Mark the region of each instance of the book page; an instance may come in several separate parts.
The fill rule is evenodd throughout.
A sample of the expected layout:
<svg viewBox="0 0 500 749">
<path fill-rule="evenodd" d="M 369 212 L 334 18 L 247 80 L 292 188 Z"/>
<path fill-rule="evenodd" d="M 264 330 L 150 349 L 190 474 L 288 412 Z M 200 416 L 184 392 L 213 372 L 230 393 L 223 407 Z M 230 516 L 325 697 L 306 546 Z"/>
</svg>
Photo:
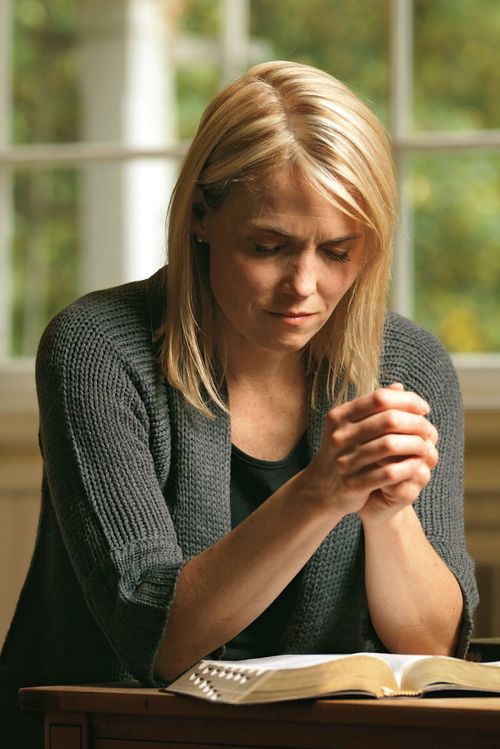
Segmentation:
<svg viewBox="0 0 500 749">
<path fill-rule="evenodd" d="M 402 674 L 406 667 L 420 660 L 429 657 L 424 655 L 415 655 L 363 652 L 350 654 L 295 654 L 272 656 L 254 659 L 234 661 L 221 661 L 216 663 L 223 664 L 235 668 L 244 668 L 258 671 L 306 668 L 315 665 L 352 657 L 353 655 L 381 659 L 392 669 L 397 684 L 401 687 Z"/>
<path fill-rule="evenodd" d="M 388 665 L 380 658 L 363 653 L 334 658 L 330 657 L 323 661 L 306 667 L 273 669 L 264 671 L 258 678 L 264 681 L 255 683 L 248 700 L 259 702 L 327 696 L 368 696 L 380 698 L 386 696 L 392 696 L 398 692 L 398 686 Z"/>
<path fill-rule="evenodd" d="M 500 662 L 483 663 L 483 664 L 470 663 L 454 657 L 402 654 L 361 652 L 353 654 L 320 654 L 308 655 L 292 654 L 237 661 L 223 661 L 224 665 L 236 668 L 245 668 L 262 673 L 268 670 L 299 669 L 357 656 L 376 658 L 383 661 L 391 668 L 398 686 L 404 690 L 421 690 L 433 683 L 455 683 L 463 687 L 469 685 L 471 689 L 488 688 L 487 683 L 492 691 L 500 691 Z M 491 672 L 477 671 L 477 665 L 499 668 L 498 672 L 491 676 Z M 417 668 L 416 663 L 422 663 Z"/>
<path fill-rule="evenodd" d="M 399 687 L 402 688 L 403 680 L 403 673 L 415 663 L 423 659 L 429 658 L 429 656 L 423 655 L 397 654 L 387 653 L 377 653 L 375 655 L 389 665 L 394 674 L 396 682 L 397 682 Z"/>
<path fill-rule="evenodd" d="M 402 682 L 404 688 L 421 690 L 427 692 L 441 690 L 447 690 L 462 689 L 466 691 L 483 691 L 500 693 L 500 662 L 476 663 L 450 657 L 441 656 L 439 657 L 424 657 L 417 663 L 413 663 L 404 670 Z"/>
<path fill-rule="evenodd" d="M 216 661 L 206 661 L 209 663 L 213 663 L 239 669 L 248 669 L 261 671 L 304 668 L 339 659 L 352 657 L 352 654 L 286 654 L 252 659 L 231 661 L 230 660 Z"/>
</svg>

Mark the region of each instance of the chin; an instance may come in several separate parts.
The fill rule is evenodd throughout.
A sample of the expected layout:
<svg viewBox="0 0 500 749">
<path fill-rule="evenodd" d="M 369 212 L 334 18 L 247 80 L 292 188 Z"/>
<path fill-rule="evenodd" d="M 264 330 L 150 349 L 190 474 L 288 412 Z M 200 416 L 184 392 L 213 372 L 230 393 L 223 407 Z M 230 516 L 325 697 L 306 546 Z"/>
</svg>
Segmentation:
<svg viewBox="0 0 500 749">
<path fill-rule="evenodd" d="M 288 353 L 290 354 L 302 351 L 311 339 L 311 337 L 303 338 L 301 337 L 300 339 L 296 338 L 293 340 L 289 339 L 289 340 L 280 339 L 270 340 L 268 339 L 260 343 L 261 348 L 273 353 Z"/>
</svg>

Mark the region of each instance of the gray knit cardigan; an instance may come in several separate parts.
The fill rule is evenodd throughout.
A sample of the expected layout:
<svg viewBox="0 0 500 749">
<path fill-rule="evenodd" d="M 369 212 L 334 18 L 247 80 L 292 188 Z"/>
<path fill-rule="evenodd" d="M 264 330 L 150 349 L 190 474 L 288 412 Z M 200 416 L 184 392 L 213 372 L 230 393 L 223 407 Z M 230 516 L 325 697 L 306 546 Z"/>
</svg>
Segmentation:
<svg viewBox="0 0 500 749">
<path fill-rule="evenodd" d="M 163 270 L 150 279 L 87 295 L 56 315 L 43 335 L 37 359 L 37 382 L 40 411 L 40 445 L 44 462 L 40 524 L 33 560 L 0 661 L 0 697 L 3 711 L 11 710 L 16 689 L 22 685 L 111 681 L 134 678 L 154 685 L 153 665 L 181 568 L 190 559 L 230 531 L 230 418 L 218 409 L 212 422 L 188 405 L 178 391 L 168 385 L 156 366 L 154 334 L 165 307 Z M 463 429 L 460 396 L 455 374 L 446 351 L 432 336 L 400 316 L 388 314 L 382 365 L 382 383 L 396 380 L 423 396 L 432 406 L 430 417 L 440 433 L 440 461 L 415 507 L 431 544 L 457 577 L 464 594 L 465 612 L 457 655 L 465 655 L 477 594 L 472 563 L 465 544 L 463 521 Z M 295 611 L 282 637 L 281 653 L 339 653 L 384 650 L 371 624 L 365 595 L 363 536 L 359 516 L 351 513 L 337 525 L 305 566 Z M 307 436 L 311 457 L 318 448 L 328 404 L 323 397 L 317 410 L 310 411 Z"/>
</svg>

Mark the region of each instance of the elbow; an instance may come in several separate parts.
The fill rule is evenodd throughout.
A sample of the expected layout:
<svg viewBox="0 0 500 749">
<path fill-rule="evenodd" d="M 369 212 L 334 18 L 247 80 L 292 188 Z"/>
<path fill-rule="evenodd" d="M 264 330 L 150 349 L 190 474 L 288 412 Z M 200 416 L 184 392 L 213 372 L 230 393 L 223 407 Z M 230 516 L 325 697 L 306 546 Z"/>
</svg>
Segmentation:
<svg viewBox="0 0 500 749">
<path fill-rule="evenodd" d="M 200 653 L 199 649 L 185 647 L 181 647 L 170 638 L 164 637 L 158 650 L 154 665 L 154 674 L 158 680 L 172 682 L 180 676 L 203 657 Z"/>
<path fill-rule="evenodd" d="M 169 648 L 165 640 L 163 640 L 158 651 L 155 661 L 154 668 L 154 672 L 158 680 L 172 682 L 185 672 L 192 664 L 186 658 L 176 657 L 176 653 L 172 652 L 172 648 Z"/>
<path fill-rule="evenodd" d="M 428 626 L 422 624 L 409 628 L 404 626 L 397 632 L 393 632 L 391 637 L 381 638 L 389 652 L 397 654 L 439 656 L 454 656 L 457 650 L 459 637 L 460 627 L 452 628 L 439 626 L 430 630 Z"/>
</svg>

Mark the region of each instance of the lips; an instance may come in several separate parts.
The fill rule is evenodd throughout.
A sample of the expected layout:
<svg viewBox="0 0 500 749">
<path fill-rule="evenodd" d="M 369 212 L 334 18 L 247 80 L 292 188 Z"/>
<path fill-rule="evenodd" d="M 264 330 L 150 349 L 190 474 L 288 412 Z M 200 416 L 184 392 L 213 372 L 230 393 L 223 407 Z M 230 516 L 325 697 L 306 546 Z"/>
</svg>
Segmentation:
<svg viewBox="0 0 500 749">
<path fill-rule="evenodd" d="M 269 311 L 269 313 L 273 319 L 281 325 L 291 328 L 302 328 L 309 325 L 310 319 L 314 317 L 317 313 L 311 312 L 286 310 L 288 311 Z"/>
<path fill-rule="evenodd" d="M 271 314 L 283 317 L 296 318 L 303 317 L 307 317 L 312 315 L 315 313 L 303 311 L 294 312 L 292 311 L 287 311 L 281 312 L 271 311 Z"/>
</svg>

